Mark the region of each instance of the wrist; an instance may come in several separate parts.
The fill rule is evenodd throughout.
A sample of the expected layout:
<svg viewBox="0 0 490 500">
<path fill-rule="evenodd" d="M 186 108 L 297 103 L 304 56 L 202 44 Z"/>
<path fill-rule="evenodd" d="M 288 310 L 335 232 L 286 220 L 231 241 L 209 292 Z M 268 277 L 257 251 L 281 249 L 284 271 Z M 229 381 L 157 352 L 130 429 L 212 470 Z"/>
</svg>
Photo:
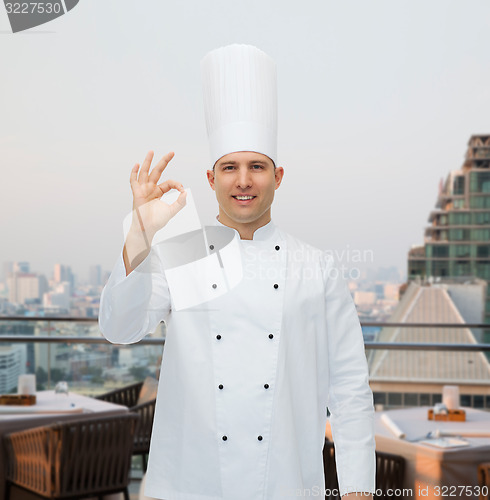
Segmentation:
<svg viewBox="0 0 490 500">
<path fill-rule="evenodd" d="M 152 228 L 146 227 L 136 219 L 136 220 L 133 219 L 127 236 L 136 239 L 140 239 L 141 238 L 146 239 L 150 244 L 157 230 L 153 230 Z"/>
</svg>

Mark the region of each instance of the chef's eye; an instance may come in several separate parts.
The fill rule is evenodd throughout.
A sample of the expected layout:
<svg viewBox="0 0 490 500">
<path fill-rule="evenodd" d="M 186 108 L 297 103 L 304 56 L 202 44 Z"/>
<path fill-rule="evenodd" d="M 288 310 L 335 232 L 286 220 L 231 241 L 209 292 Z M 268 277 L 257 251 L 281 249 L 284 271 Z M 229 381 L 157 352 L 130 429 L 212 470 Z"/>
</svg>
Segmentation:
<svg viewBox="0 0 490 500">
<path fill-rule="evenodd" d="M 253 167 L 252 168 L 257 170 L 258 169 L 262 169 L 263 167 L 263 166 L 259 164 L 255 164 L 251 166 Z"/>
<path fill-rule="evenodd" d="M 228 166 L 224 166 L 223 169 L 224 170 L 230 170 L 234 168 L 234 166 L 232 165 L 226 165 Z"/>
</svg>

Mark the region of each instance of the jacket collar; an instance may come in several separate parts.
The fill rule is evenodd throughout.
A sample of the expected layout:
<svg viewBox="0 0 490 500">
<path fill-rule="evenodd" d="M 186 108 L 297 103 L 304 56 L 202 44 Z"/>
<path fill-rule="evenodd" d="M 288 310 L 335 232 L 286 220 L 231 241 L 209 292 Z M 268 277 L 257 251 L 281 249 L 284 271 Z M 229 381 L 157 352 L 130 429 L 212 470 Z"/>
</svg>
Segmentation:
<svg viewBox="0 0 490 500">
<path fill-rule="evenodd" d="M 253 241 L 265 241 L 271 239 L 276 229 L 275 224 L 271 221 L 255 230 L 253 237 Z M 218 220 L 218 216 L 216 216 L 215 225 L 225 227 L 230 227 L 224 225 Z M 229 228 L 234 230 L 237 234 L 239 239 L 240 237 L 237 230 L 233 228 Z"/>
</svg>

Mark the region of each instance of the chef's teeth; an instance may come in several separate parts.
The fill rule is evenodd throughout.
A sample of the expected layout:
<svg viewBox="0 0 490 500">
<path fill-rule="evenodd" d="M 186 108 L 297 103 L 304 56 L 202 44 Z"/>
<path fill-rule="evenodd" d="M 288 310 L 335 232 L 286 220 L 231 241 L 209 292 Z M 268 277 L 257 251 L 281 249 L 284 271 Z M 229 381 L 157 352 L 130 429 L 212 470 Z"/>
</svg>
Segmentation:
<svg viewBox="0 0 490 500">
<path fill-rule="evenodd" d="M 239 200 L 246 200 L 251 199 L 254 197 L 252 196 L 236 196 L 235 198 Z"/>
</svg>

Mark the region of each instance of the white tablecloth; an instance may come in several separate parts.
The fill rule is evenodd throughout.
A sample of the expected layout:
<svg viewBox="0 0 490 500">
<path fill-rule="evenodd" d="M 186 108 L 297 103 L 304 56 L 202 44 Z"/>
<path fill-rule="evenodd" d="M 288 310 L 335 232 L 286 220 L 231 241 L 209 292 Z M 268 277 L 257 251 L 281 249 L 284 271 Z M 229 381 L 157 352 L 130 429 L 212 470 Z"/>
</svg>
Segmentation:
<svg viewBox="0 0 490 500">
<path fill-rule="evenodd" d="M 477 475 L 477 464 L 490 460 L 490 412 L 465 407 L 466 422 L 450 422 L 432 421 L 427 419 L 428 407 L 417 407 L 376 413 L 375 424 L 376 450 L 403 456 L 406 462 L 404 487 L 412 490 L 413 496 L 407 495 L 398 498 L 430 499 L 453 498 L 478 499 L 475 488 L 478 484 Z M 473 435 L 462 437 L 470 444 L 464 447 L 438 448 L 421 442 L 428 432 L 434 432 L 438 429 L 442 431 Z M 384 412 L 406 435 L 405 439 L 397 438 L 380 417 Z M 326 436 L 332 440 L 329 422 L 327 423 Z M 459 486 L 470 486 L 461 496 Z M 481 433 L 481 438 L 475 435 Z"/>
</svg>

